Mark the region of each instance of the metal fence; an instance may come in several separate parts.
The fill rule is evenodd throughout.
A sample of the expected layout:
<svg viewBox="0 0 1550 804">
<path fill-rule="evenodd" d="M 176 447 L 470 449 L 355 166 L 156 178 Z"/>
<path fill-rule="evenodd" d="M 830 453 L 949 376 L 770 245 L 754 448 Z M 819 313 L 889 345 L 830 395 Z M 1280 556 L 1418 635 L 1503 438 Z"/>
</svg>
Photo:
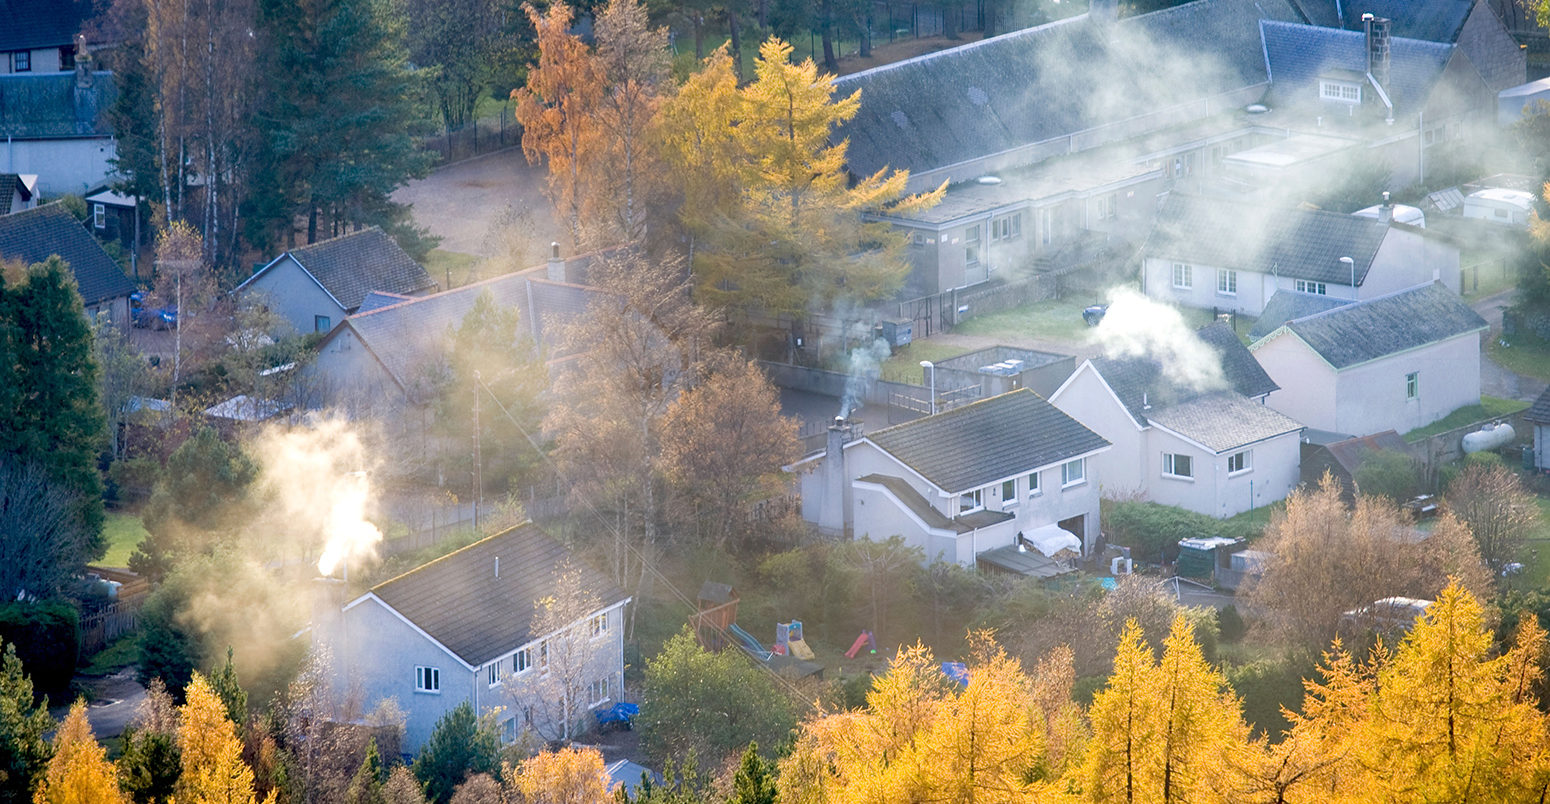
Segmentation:
<svg viewBox="0 0 1550 804">
<path fill-rule="evenodd" d="M 915 338 L 929 337 L 936 333 L 949 331 L 964 319 L 974 315 L 990 314 L 1015 308 L 1028 303 L 1059 298 L 1060 279 L 1056 275 L 1038 274 L 1027 278 L 1006 282 L 995 280 L 965 289 L 959 289 L 898 302 L 898 318 L 912 320 L 912 333 Z"/>
<path fill-rule="evenodd" d="M 445 130 L 441 133 L 424 139 L 421 146 L 435 155 L 435 165 L 439 166 L 520 145 L 521 139 L 521 126 L 515 121 L 513 107 L 508 103 L 502 105 L 499 116 L 479 120 L 455 130 Z"/>
</svg>

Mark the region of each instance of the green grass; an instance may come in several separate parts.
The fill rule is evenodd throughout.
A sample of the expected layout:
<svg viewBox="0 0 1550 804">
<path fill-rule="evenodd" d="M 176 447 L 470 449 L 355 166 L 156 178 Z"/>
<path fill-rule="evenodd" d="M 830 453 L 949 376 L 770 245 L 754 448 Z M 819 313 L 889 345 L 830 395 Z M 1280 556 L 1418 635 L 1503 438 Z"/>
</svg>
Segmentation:
<svg viewBox="0 0 1550 804">
<path fill-rule="evenodd" d="M 80 668 L 81 675 L 94 676 L 104 676 L 123 668 L 135 664 L 138 660 L 137 635 L 128 633 L 96 653 L 87 664 Z"/>
<path fill-rule="evenodd" d="M 106 554 L 97 564 L 107 567 L 127 567 L 129 557 L 139 543 L 145 539 L 148 535 L 139 516 L 120 513 L 108 513 L 104 528 L 104 538 L 108 545 Z"/>
<path fill-rule="evenodd" d="M 460 287 L 483 278 L 479 271 L 482 260 L 477 256 L 439 249 L 433 249 L 427 256 L 424 266 L 432 279 L 443 285 L 443 290 Z"/>
<path fill-rule="evenodd" d="M 1522 571 L 1505 577 L 1502 583 L 1510 590 L 1527 591 L 1539 588 L 1550 582 L 1550 499 L 1543 497 L 1536 498 L 1540 511 L 1540 522 L 1536 528 L 1525 535 L 1526 542 L 1518 558 L 1525 565 Z"/>
<path fill-rule="evenodd" d="M 1521 331 L 1509 339 L 1505 337 L 1493 340 L 1488 345 L 1488 354 L 1497 364 L 1517 374 L 1533 377 L 1550 382 L 1550 344 L 1530 332 Z"/>
<path fill-rule="evenodd" d="M 918 364 L 923 360 L 935 362 L 947 359 L 971 351 L 963 347 L 933 342 L 929 340 L 918 340 L 900 349 L 881 366 L 880 378 L 889 381 L 917 385 L 923 384 L 923 368 Z"/>
<path fill-rule="evenodd" d="M 1230 526 L 1226 531 L 1235 534 L 1239 533 L 1239 528 L 1247 529 L 1251 528 L 1255 530 L 1256 535 L 1261 534 L 1273 516 L 1286 508 L 1284 499 L 1276 501 L 1238 514 L 1224 521 Z"/>
<path fill-rule="evenodd" d="M 1529 407 L 1529 403 L 1518 400 L 1506 399 L 1482 395 L 1480 404 L 1463 407 L 1454 411 L 1447 416 L 1427 426 L 1410 431 L 1403 436 L 1410 443 L 1457 428 L 1485 420 L 1503 417 L 1516 413 Z"/>
<path fill-rule="evenodd" d="M 974 315 L 961 323 L 952 331 L 956 334 L 993 337 L 1017 337 L 1061 341 L 1080 341 L 1086 339 L 1088 328 L 1082 318 L 1082 312 L 1091 302 L 1088 298 L 1080 296 L 1066 299 L 1030 303 L 1001 312 L 982 315 Z"/>
</svg>

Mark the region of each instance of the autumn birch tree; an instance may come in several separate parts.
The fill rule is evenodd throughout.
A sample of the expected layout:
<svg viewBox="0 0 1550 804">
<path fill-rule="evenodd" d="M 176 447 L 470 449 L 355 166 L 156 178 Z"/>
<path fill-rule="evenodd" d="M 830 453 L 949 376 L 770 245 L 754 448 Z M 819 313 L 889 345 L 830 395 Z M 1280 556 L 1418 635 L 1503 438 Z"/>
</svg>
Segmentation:
<svg viewBox="0 0 1550 804">
<path fill-rule="evenodd" d="M 610 0 L 596 19 L 597 59 L 607 86 L 601 97 L 599 120 L 605 133 L 604 158 L 611 169 L 601 172 L 607 189 L 608 215 L 622 242 L 638 242 L 646 235 L 649 204 L 656 198 L 661 175 L 649 134 L 661 101 L 662 89 L 668 78 L 667 29 L 650 27 L 645 6 L 638 0 Z"/>
</svg>

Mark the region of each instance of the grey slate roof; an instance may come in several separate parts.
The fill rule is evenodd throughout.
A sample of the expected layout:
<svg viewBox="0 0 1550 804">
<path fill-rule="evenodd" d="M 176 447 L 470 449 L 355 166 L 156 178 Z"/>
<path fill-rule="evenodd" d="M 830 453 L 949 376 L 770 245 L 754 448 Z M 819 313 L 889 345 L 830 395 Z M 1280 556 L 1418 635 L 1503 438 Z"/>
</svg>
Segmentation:
<svg viewBox="0 0 1550 804">
<path fill-rule="evenodd" d="M 1523 415 L 1524 420 L 1535 423 L 1550 424 L 1550 386 L 1537 397 L 1532 405 Z"/>
<path fill-rule="evenodd" d="M 468 663 L 477 666 L 523 645 L 535 636 L 530 630 L 538 600 L 557 593 L 557 576 L 568 561 L 579 572 L 582 586 L 600 600 L 601 609 L 625 600 L 625 596 L 605 575 L 571 556 L 570 551 L 532 523 L 526 523 L 449 554 L 372 588 L 372 593 Z M 494 569 L 498 558 L 500 571 L 498 578 Z"/>
<path fill-rule="evenodd" d="M 85 20 L 92 16 L 93 10 L 91 0 L 0 0 L 0 52 L 71 45 Z"/>
<path fill-rule="evenodd" d="M 1286 326 L 1337 370 L 1400 352 L 1486 329 L 1487 323 L 1454 293 L 1437 283 L 1431 283 L 1290 321 Z"/>
<path fill-rule="evenodd" d="M 19 175 L 12 173 L 0 173 L 0 215 L 10 214 L 13 197 L 19 190 L 24 200 L 30 200 L 31 192 L 21 180 Z"/>
<path fill-rule="evenodd" d="M 962 534 L 1015 518 L 1011 512 L 981 510 L 951 518 L 936 509 L 921 495 L 903 479 L 893 476 L 875 473 L 858 478 L 858 482 L 867 482 L 882 485 L 930 527 Z"/>
<path fill-rule="evenodd" d="M 1190 400 L 1212 391 L 1179 387 L 1167 379 L 1157 361 L 1142 357 L 1099 357 L 1089 361 L 1137 423 L 1144 426 L 1156 410 Z M 1216 350 L 1221 357 L 1223 375 L 1233 391 L 1244 397 L 1264 396 L 1279 388 L 1226 324 L 1214 323 L 1196 331 L 1197 336 Z"/>
<path fill-rule="evenodd" d="M 1264 52 L 1276 98 L 1283 104 L 1292 101 L 1319 103 L 1318 78 L 1339 73 L 1342 77 L 1361 78 L 1365 74 L 1367 62 L 1364 33 L 1314 26 L 1268 21 L 1262 23 Z M 1423 106 L 1453 51 L 1452 45 L 1393 36 L 1391 40 L 1391 71 L 1387 91 L 1398 115 L 1416 111 Z M 1364 94 L 1364 106 L 1380 108 L 1382 104 L 1368 86 Z"/>
<path fill-rule="evenodd" d="M 947 492 L 957 493 L 1061 462 L 1109 446 L 1109 442 L 1025 388 L 931 416 L 871 433 L 866 438 Z"/>
<path fill-rule="evenodd" d="M 31 139 L 48 139 L 109 136 L 113 133 L 107 117 L 117 93 L 113 73 L 105 71 L 92 72 L 90 86 L 77 88 L 75 72 L 0 74 L 0 138 Z"/>
<path fill-rule="evenodd" d="M 1248 333 L 1251 340 L 1258 340 L 1281 326 L 1287 321 L 1349 304 L 1351 300 L 1329 296 L 1284 290 L 1278 290 L 1271 297 L 1264 307 L 1254 326 Z"/>
<path fill-rule="evenodd" d="M 379 228 L 372 227 L 292 250 L 288 253 L 323 285 L 347 311 L 356 311 L 371 291 L 411 295 L 429 290 L 437 286 L 426 271 L 398 246 L 396 242 Z"/>
<path fill-rule="evenodd" d="M 1446 43 L 1455 43 L 1474 4 L 1474 0 L 1298 0 L 1298 5 L 1314 24 L 1329 27 L 1343 27 L 1349 31 L 1363 31 L 1361 18 L 1364 13 L 1390 19 L 1392 36 Z M 1343 12 L 1343 21 L 1337 13 L 1337 8 Z"/>
<path fill-rule="evenodd" d="M 1338 260 L 1342 257 L 1353 258 L 1357 286 L 1361 285 L 1390 227 L 1376 220 L 1320 210 L 1264 207 L 1233 201 L 1173 193 L 1163 202 L 1153 231 L 1144 249 L 1146 256 L 1349 286 L 1351 274 Z"/>
<path fill-rule="evenodd" d="M 0 217 L 0 260 L 19 260 L 27 264 L 42 262 L 55 253 L 69 263 L 85 305 L 93 305 L 106 300 L 130 296 L 135 290 L 134 285 L 96 240 L 76 218 L 56 202 Z"/>
<path fill-rule="evenodd" d="M 1153 409 L 1147 414 L 1150 421 L 1195 441 L 1218 453 L 1302 429 L 1302 425 L 1284 414 L 1232 392 L 1220 392 L 1202 396 L 1177 404 Z"/>
<path fill-rule="evenodd" d="M 366 295 L 356 312 L 366 312 L 410 300 L 412 297 L 402 294 L 379 291 L 372 291 Z"/>
<path fill-rule="evenodd" d="M 839 98 L 861 90 L 860 111 L 837 134 L 850 140 L 848 163 L 852 174 L 869 174 L 886 166 L 923 172 L 1134 118 L 1141 113 L 1179 107 L 1211 96 L 1267 82 L 1258 28 L 1260 19 L 1294 20 L 1299 17 L 1287 0 L 1197 0 L 1186 4 L 1098 26 L 1082 15 L 842 77 L 835 82 Z M 1186 68 L 1174 54 L 1191 54 Z"/>
</svg>

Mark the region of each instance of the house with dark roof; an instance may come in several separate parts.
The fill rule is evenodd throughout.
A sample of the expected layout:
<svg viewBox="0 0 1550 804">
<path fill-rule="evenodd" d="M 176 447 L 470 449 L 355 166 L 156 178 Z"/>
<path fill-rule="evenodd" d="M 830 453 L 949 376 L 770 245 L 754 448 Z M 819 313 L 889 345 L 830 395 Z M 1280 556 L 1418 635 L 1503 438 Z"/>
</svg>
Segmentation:
<svg viewBox="0 0 1550 804">
<path fill-rule="evenodd" d="M 288 251 L 263 266 L 234 290 L 239 294 L 259 297 L 297 332 L 330 332 L 348 315 L 358 310 L 369 294 L 376 291 L 416 297 L 436 290 L 437 286 L 428 273 L 379 228 L 372 227 Z"/>
<path fill-rule="evenodd" d="M 1142 249 L 1142 284 L 1147 296 L 1189 307 L 1227 310 L 1258 317 L 1278 291 L 1351 299 L 1368 299 L 1436 280 L 1456 290 L 1461 286 L 1459 249 L 1439 234 L 1405 224 L 1319 210 L 1267 206 L 1209 197 L 1171 193 L 1162 203 L 1155 226 Z"/>
<path fill-rule="evenodd" d="M 0 173 L 0 216 L 36 207 L 38 200 L 36 187 L 37 175 L 22 175 L 11 173 Z"/>
<path fill-rule="evenodd" d="M 1531 407 L 1523 413 L 1522 419 L 1533 426 L 1533 467 L 1543 472 L 1550 468 L 1550 388 L 1546 388 L 1535 400 Z"/>
<path fill-rule="evenodd" d="M 568 549 L 530 522 L 482 540 L 377 585 L 352 600 L 344 601 L 344 583 L 332 578 L 317 579 L 310 634 L 315 649 L 328 651 L 332 690 L 338 701 L 353 695 L 368 711 L 379 701 L 393 699 L 405 715 L 405 750 L 416 752 L 429 737 L 437 720 L 460 704 L 469 703 L 478 715 L 497 714 L 504 739 L 511 741 L 532 727 L 548 734 L 567 711 L 583 732 L 593 709 L 623 699 L 623 611 L 630 600 L 606 576 L 573 557 Z M 542 600 L 576 598 L 562 583 L 579 584 L 589 601 L 568 626 L 543 632 Z M 543 695 L 560 696 L 547 699 L 562 706 L 552 708 L 536 698 Z M 560 673 L 571 678 L 564 684 L 551 683 Z"/>
<path fill-rule="evenodd" d="M 1085 361 L 1050 398 L 1052 403 L 1112 443 L 1114 448 L 1097 460 L 1104 495 L 1122 497 L 1138 496 L 1222 519 L 1282 499 L 1298 482 L 1300 422 L 1266 406 L 1265 399 L 1278 387 L 1227 325 L 1217 322 L 1195 333 L 1207 355 L 1215 355 L 1217 371 L 1167 366 L 1150 357 L 1100 357 Z"/>
<path fill-rule="evenodd" d="M 58 255 L 68 263 L 76 281 L 89 318 L 105 313 L 120 329 L 127 331 L 130 326 L 129 298 L 135 291 L 135 286 L 96 240 L 77 219 L 57 203 L 0 216 L 0 262 L 19 261 L 25 264 L 44 262 L 52 255 Z"/>
<path fill-rule="evenodd" d="M 48 73 L 73 70 L 75 66 L 76 38 L 85 23 L 94 13 L 92 0 L 0 0 L 0 74 Z"/>
<path fill-rule="evenodd" d="M 424 405 L 434 393 L 438 379 L 446 374 L 448 335 L 461 323 L 480 296 L 487 294 L 498 308 L 516 310 L 523 333 L 539 348 L 553 344 L 556 328 L 582 314 L 600 291 L 565 279 L 571 277 L 584 278 L 586 267 L 596 255 L 582 255 L 429 295 L 410 297 L 380 292 L 365 293 L 358 311 L 338 324 L 319 345 L 317 357 L 310 369 L 322 401 L 355 416 L 386 416 L 393 419 L 408 408 Z"/>
<path fill-rule="evenodd" d="M 1403 433 L 1429 424 L 1462 407 L 1480 403 L 1480 334 L 1488 329 L 1485 321 L 1448 288 L 1431 283 L 1290 320 L 1249 347 L 1279 388 L 1267 399 L 1267 404 L 1315 429 L 1356 437 L 1391 429 Z"/>
<path fill-rule="evenodd" d="M 37 175 L 37 190 L 48 197 L 69 193 L 85 195 L 88 190 L 105 184 L 112 171 L 111 161 L 116 158 L 116 146 L 108 116 L 117 94 L 114 73 L 95 70 L 89 53 L 78 57 L 71 72 L 20 72 L 0 75 L 0 173 Z"/>
<path fill-rule="evenodd" d="M 1338 483 L 1345 498 L 1354 502 L 1355 476 L 1368 459 L 1383 451 L 1408 453 L 1408 445 L 1400 435 L 1391 429 L 1378 433 L 1328 442 L 1305 438 L 1302 448 L 1302 482 L 1310 486 L 1320 484 L 1326 472 Z"/>
<path fill-rule="evenodd" d="M 1021 389 L 858 437 L 847 422 L 831 427 L 826 450 L 800 463 L 803 517 L 824 530 L 882 541 L 895 536 L 922 550 L 928 562 L 945 561 L 967 566 L 983 563 L 1043 577 L 1070 570 L 1070 560 L 1090 554 L 1098 539 L 1098 479 L 1092 469 L 1092 459 L 1109 449 L 1109 442 L 1028 389 Z M 1007 554 L 1022 555 L 1026 561 L 1014 563 Z"/>
</svg>

